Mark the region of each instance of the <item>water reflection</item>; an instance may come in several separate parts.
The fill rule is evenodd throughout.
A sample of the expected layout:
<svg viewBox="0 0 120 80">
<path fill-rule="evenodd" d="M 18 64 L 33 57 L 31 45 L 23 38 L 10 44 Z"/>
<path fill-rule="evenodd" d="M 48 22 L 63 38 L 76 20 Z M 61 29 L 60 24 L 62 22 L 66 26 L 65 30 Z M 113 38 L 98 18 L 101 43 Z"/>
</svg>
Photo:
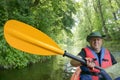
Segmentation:
<svg viewBox="0 0 120 80">
<path fill-rule="evenodd" d="M 63 76 L 62 78 L 63 74 L 62 76 L 63 70 L 60 68 L 55 68 L 54 65 L 55 67 L 55 62 L 53 61 L 47 61 L 41 64 L 42 63 L 39 63 L 35 64 L 23 69 L 19 69 L 9 70 L 0 70 L 0 80 L 63 80 Z"/>
</svg>

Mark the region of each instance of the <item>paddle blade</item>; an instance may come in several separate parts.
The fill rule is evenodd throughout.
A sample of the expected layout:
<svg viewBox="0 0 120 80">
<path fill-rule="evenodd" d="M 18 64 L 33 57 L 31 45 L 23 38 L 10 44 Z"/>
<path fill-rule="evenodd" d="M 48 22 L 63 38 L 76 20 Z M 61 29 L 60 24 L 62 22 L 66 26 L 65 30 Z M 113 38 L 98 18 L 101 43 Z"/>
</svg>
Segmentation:
<svg viewBox="0 0 120 80">
<path fill-rule="evenodd" d="M 56 55 L 58 54 L 63 55 L 64 53 L 64 51 L 58 47 L 58 45 L 49 37 L 45 34 L 39 30 L 35 28 L 34 28 L 31 26 L 22 22 L 21 22 L 14 20 L 10 20 L 8 21 L 7 21 L 4 27 L 4 34 L 5 38 L 8 43 L 9 44 L 13 47 L 20 50 L 33 54 L 42 55 Z"/>
</svg>

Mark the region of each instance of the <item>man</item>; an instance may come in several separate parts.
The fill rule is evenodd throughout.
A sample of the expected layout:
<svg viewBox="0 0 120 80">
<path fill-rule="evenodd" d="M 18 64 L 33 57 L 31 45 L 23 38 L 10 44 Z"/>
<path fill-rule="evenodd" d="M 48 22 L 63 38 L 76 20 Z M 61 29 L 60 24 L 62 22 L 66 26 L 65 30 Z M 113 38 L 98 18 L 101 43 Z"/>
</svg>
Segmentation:
<svg viewBox="0 0 120 80">
<path fill-rule="evenodd" d="M 93 32 L 88 35 L 86 40 L 88 41 L 90 45 L 82 49 L 80 53 L 78 55 L 79 57 L 85 59 L 87 64 L 87 66 L 85 65 L 83 65 L 79 62 L 75 60 L 71 60 L 70 64 L 71 62 L 71 66 L 72 65 L 76 67 L 80 66 L 81 71 L 80 75 L 80 79 L 78 80 L 106 80 L 102 77 L 100 77 L 100 70 L 94 68 L 95 64 L 97 66 L 103 67 L 101 68 L 106 68 L 111 66 L 117 63 L 115 59 L 111 53 L 110 54 L 109 50 L 103 47 L 102 48 L 103 41 L 103 37 L 104 37 L 106 36 L 102 35 L 98 32 Z"/>
</svg>

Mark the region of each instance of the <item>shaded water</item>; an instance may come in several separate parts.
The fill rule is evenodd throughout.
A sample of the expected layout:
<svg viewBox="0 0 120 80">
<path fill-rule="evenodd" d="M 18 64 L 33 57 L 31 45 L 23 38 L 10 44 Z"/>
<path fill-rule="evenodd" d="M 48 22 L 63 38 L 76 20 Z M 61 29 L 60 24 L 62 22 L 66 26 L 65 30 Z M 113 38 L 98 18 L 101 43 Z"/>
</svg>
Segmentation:
<svg viewBox="0 0 120 80">
<path fill-rule="evenodd" d="M 59 62 L 59 61 L 51 60 L 53 61 L 47 61 L 43 63 L 37 63 L 28 67 L 21 69 L 7 70 L 0 70 L 0 80 L 64 80 L 63 77 L 63 72 L 64 74 L 63 70 L 62 66 L 63 68 L 63 64 Z M 58 61 L 59 63 L 58 65 Z"/>
</svg>

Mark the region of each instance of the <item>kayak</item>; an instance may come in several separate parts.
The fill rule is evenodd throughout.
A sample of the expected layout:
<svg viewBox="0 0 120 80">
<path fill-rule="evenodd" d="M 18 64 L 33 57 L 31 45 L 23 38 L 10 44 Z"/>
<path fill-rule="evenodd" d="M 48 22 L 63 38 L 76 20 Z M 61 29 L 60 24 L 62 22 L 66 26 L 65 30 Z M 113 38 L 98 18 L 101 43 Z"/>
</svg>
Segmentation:
<svg viewBox="0 0 120 80">
<path fill-rule="evenodd" d="M 111 77 L 113 80 L 119 77 L 120 77 L 120 62 L 104 70 L 111 76 Z M 119 80 L 120 80 L 120 79 L 119 78 Z"/>
</svg>

